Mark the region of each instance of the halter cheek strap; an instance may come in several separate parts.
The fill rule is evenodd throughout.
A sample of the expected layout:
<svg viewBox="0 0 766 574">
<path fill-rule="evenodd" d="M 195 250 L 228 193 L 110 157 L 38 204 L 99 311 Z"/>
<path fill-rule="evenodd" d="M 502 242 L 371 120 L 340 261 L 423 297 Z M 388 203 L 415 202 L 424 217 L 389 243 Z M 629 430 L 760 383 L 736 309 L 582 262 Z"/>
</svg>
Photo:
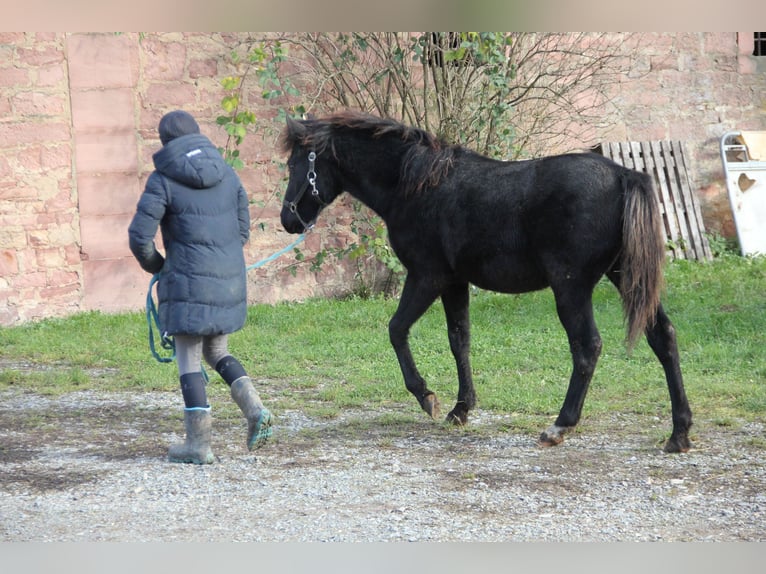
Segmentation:
<svg viewBox="0 0 766 574">
<path fill-rule="evenodd" d="M 317 175 L 315 169 L 316 152 L 312 151 L 308 155 L 309 165 L 306 180 L 301 187 L 294 200 L 290 201 L 284 200 L 283 205 L 289 209 L 292 214 L 294 214 L 306 230 L 310 229 L 314 225 L 316 218 L 312 221 L 308 223 L 303 220 L 298 212 L 298 205 L 306 191 L 311 187 L 311 197 L 320 204 L 320 211 L 328 205 L 321 197 L 316 186 L 316 181 Z"/>
</svg>

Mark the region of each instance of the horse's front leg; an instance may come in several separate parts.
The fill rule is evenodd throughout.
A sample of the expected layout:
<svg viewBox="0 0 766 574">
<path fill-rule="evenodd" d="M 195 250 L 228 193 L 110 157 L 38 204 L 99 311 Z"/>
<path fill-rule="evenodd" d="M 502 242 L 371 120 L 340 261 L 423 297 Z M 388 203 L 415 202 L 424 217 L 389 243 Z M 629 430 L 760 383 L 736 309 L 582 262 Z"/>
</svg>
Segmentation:
<svg viewBox="0 0 766 574">
<path fill-rule="evenodd" d="M 411 326 L 420 318 L 435 300 L 439 293 L 432 283 L 419 281 L 411 274 L 407 275 L 398 307 L 389 324 L 389 331 L 390 341 L 396 354 L 404 380 L 406 388 L 416 397 L 423 410 L 433 418 L 437 418 L 440 414 L 439 402 L 435 394 L 427 388 L 426 382 L 420 374 L 415 364 L 408 341 Z"/>
<path fill-rule="evenodd" d="M 459 425 L 467 424 L 468 412 L 475 406 L 476 400 L 471 371 L 470 354 L 469 287 L 467 283 L 451 286 L 442 292 L 442 301 L 446 316 L 450 348 L 456 362 L 459 385 L 457 403 L 453 409 L 447 416 L 446 421 Z"/>
</svg>

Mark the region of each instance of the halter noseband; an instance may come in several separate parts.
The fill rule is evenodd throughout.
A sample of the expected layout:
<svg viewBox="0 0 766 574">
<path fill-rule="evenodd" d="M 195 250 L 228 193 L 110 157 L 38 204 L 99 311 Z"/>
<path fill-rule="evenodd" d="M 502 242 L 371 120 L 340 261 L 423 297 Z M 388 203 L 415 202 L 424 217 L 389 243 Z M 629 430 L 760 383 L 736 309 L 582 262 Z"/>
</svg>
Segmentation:
<svg viewBox="0 0 766 574">
<path fill-rule="evenodd" d="M 314 224 L 316 217 L 311 223 L 306 223 L 301 217 L 297 210 L 298 205 L 306 191 L 311 185 L 311 197 L 320 204 L 320 211 L 328 205 L 321 197 L 316 186 L 316 179 L 317 175 L 315 169 L 316 152 L 312 151 L 308 155 L 309 165 L 306 180 L 303 184 L 298 193 L 293 201 L 284 200 L 283 205 L 289 209 L 291 213 L 295 215 L 306 230 L 310 229 Z"/>
</svg>

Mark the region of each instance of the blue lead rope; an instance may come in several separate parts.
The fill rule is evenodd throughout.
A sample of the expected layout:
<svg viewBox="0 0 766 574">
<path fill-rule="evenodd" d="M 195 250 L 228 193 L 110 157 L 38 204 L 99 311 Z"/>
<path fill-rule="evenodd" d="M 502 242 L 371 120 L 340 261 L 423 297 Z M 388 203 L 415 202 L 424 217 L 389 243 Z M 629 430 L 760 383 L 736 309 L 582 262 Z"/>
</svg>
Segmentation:
<svg viewBox="0 0 766 574">
<path fill-rule="evenodd" d="M 293 249 L 304 240 L 306 235 L 305 233 L 301 233 L 296 240 L 289 245 L 280 250 L 268 257 L 246 267 L 246 271 L 249 271 L 253 269 L 258 268 L 276 259 L 282 255 Z"/>
<path fill-rule="evenodd" d="M 149 344 L 152 354 L 157 361 L 161 363 L 168 363 L 173 361 L 176 355 L 174 341 L 172 337 L 162 331 L 156 304 L 153 297 L 153 289 L 155 284 L 159 279 L 159 273 L 153 275 L 150 281 L 146 299 L 146 315 L 149 333 Z M 302 232 L 294 242 L 266 258 L 259 261 L 246 267 L 246 271 L 258 268 L 276 259 L 282 255 L 293 249 L 305 239 L 306 234 Z M 172 351 L 170 356 L 163 356 L 158 352 L 154 332 L 155 327 L 158 334 L 160 346 L 167 351 Z M 206 379 L 207 381 L 207 377 L 203 370 Z"/>
</svg>

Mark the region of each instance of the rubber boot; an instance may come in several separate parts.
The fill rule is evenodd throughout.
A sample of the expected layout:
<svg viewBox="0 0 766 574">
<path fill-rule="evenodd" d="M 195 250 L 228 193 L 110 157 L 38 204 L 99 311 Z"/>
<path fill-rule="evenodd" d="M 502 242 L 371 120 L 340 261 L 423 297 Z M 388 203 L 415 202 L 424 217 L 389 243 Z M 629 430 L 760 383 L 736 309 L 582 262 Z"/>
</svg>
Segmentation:
<svg viewBox="0 0 766 574">
<path fill-rule="evenodd" d="M 253 450 L 262 447 L 272 434 L 272 416 L 268 409 L 264 407 L 249 377 L 245 376 L 239 378 L 231 384 L 231 396 L 242 411 L 248 423 L 247 445 L 249 450 Z"/>
<path fill-rule="evenodd" d="M 202 464 L 212 464 L 215 460 L 210 446 L 212 431 L 212 421 L 211 408 L 200 408 L 184 409 L 184 418 L 186 437 L 184 443 L 173 444 L 169 447 L 168 458 L 170 462 Z"/>
</svg>

